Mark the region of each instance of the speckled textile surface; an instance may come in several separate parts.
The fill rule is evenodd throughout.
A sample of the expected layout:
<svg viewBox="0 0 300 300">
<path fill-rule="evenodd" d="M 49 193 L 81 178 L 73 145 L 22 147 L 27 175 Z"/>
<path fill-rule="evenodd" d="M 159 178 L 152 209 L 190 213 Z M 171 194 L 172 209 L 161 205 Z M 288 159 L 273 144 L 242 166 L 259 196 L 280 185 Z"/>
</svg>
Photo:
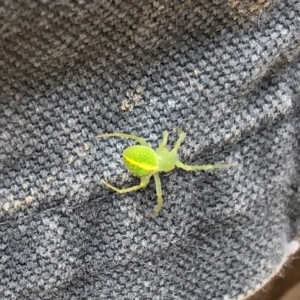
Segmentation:
<svg viewBox="0 0 300 300">
<path fill-rule="evenodd" d="M 299 245 L 297 241 L 300 225 L 299 175 L 300 13 L 299 1 L 197 1 L 193 0 L 97 1 L 6 0 L 0 4 L 0 299 L 177 299 L 232 300 L 243 299 L 267 282 Z M 95 139 L 96 134 L 108 132 L 133 133 L 143 137 L 155 148 L 160 141 L 163 129 L 170 132 L 170 146 L 177 138 L 176 125 L 188 133 L 179 153 L 183 162 L 191 164 L 238 162 L 238 167 L 210 172 L 188 172 L 178 169 L 161 176 L 164 195 L 164 207 L 156 218 L 148 218 L 156 202 L 154 181 L 146 189 L 123 195 L 116 194 L 101 183 L 102 178 L 119 187 L 127 187 L 138 183 L 138 179 L 130 175 L 123 166 L 120 156 L 123 148 L 135 142 L 122 139 Z"/>
</svg>

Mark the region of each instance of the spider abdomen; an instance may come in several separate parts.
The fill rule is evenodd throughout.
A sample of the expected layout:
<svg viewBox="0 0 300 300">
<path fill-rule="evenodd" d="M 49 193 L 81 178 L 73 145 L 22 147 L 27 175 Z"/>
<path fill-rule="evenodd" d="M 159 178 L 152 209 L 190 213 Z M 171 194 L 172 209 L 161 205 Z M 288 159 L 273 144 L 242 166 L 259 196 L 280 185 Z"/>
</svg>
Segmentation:
<svg viewBox="0 0 300 300">
<path fill-rule="evenodd" d="M 131 173 L 135 175 L 140 177 L 147 176 L 153 173 L 158 170 L 158 166 L 159 162 L 157 153 L 149 147 L 141 145 L 135 145 L 127 148 L 123 151 L 123 160 L 125 165 Z"/>
</svg>

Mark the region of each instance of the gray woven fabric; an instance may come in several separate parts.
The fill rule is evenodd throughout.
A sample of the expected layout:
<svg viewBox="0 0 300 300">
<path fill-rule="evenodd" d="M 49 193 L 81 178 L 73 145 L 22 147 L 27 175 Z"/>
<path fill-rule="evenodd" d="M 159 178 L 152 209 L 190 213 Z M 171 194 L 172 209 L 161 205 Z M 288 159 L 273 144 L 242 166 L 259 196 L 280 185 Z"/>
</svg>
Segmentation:
<svg viewBox="0 0 300 300">
<path fill-rule="evenodd" d="M 193 299 L 216 300 L 243 299 L 269 280 L 298 246 L 297 238 L 300 227 L 299 167 L 300 23 L 300 1 L 198 1 L 194 0 L 93 1 L 8 0 L 0 2 L 0 242 L 0 299 Z M 239 162 L 237 167 L 210 172 L 188 172 L 178 169 L 161 176 L 164 195 L 164 207 L 156 218 L 148 218 L 156 203 L 155 186 L 152 180 L 146 189 L 122 195 L 109 190 L 100 181 L 104 179 L 120 188 L 137 184 L 138 180 L 127 172 L 120 158 L 123 148 L 135 142 L 122 139 L 95 139 L 96 134 L 108 132 L 125 132 L 143 136 L 154 148 L 160 143 L 163 129 L 170 131 L 170 146 L 177 138 L 176 125 L 188 133 L 179 153 L 183 162 L 191 164 Z"/>
</svg>

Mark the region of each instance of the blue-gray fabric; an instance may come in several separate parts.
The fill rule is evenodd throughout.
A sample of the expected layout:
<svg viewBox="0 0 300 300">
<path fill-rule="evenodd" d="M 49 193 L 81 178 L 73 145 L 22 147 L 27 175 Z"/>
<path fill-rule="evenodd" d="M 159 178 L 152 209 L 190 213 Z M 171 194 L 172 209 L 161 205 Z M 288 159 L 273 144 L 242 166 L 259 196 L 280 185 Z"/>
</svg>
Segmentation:
<svg viewBox="0 0 300 300">
<path fill-rule="evenodd" d="M 243 299 L 265 283 L 283 262 L 288 246 L 298 238 L 300 224 L 299 174 L 300 16 L 300 0 L 280 1 L 205 1 L 187 0 L 93 1 L 7 0 L 0 3 L 0 292 L 0 299 L 192 299 L 216 300 Z M 161 175 L 164 198 L 163 208 L 157 218 L 148 218 L 156 203 L 155 185 L 152 179 L 147 188 L 127 194 L 117 194 L 103 185 L 101 178 L 120 188 L 138 184 L 139 180 L 127 171 L 121 160 L 122 150 L 134 141 L 117 138 L 95 139 L 96 134 L 116 132 L 130 133 L 143 137 L 155 148 L 160 143 L 164 129 L 170 132 L 169 146 L 173 145 L 177 137 L 176 125 L 187 133 L 178 155 L 184 163 L 195 164 L 239 162 L 236 167 L 208 172 L 189 172 L 179 169 Z"/>
</svg>

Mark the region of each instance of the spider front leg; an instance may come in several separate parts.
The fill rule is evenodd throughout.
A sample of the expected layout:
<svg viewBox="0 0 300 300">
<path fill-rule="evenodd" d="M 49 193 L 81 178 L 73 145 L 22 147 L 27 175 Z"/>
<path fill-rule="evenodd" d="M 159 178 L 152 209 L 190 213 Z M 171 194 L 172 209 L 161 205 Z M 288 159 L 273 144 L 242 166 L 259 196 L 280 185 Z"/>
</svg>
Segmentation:
<svg viewBox="0 0 300 300">
<path fill-rule="evenodd" d="M 151 177 L 152 176 L 144 176 L 146 177 L 141 177 L 141 181 L 139 185 L 136 185 L 128 188 L 120 189 L 113 186 L 106 182 L 107 181 L 102 180 L 103 183 L 109 188 L 121 194 L 126 193 L 133 191 L 140 190 L 138 189 L 145 188 L 147 186 Z"/>
<path fill-rule="evenodd" d="M 174 152 L 177 153 L 186 135 L 184 131 L 183 130 L 176 126 L 177 131 L 178 129 L 179 136 L 175 144 L 173 149 L 172 150 L 173 154 Z"/>
<path fill-rule="evenodd" d="M 168 131 L 164 131 L 163 134 L 163 139 L 161 143 L 159 145 L 158 149 L 161 149 L 166 147 L 168 140 L 168 135 L 169 135 Z"/>
<path fill-rule="evenodd" d="M 180 161 L 179 160 L 174 164 L 178 167 L 183 169 L 187 171 L 192 171 L 201 170 L 205 171 L 215 169 L 220 169 L 229 167 L 234 166 L 238 165 L 237 164 L 236 162 L 228 164 L 222 164 L 210 165 L 212 164 L 204 165 L 190 165 L 184 164 Z M 177 153 L 181 145 L 181 144 L 185 137 L 185 132 L 178 127 L 176 127 L 179 133 L 179 136 L 172 150 L 173 153 L 174 151 L 177 155 Z"/>
<path fill-rule="evenodd" d="M 96 136 L 96 138 L 109 137 L 117 137 L 131 139 L 136 141 L 141 144 L 141 145 L 150 147 L 150 145 L 142 138 L 135 135 L 120 133 L 107 133 L 105 134 L 101 134 Z"/>
<path fill-rule="evenodd" d="M 238 165 L 237 164 L 237 162 L 232 163 L 228 164 L 222 164 L 210 165 L 212 164 L 204 165 L 188 165 L 184 164 L 180 161 L 178 161 L 174 164 L 178 167 L 183 169 L 187 171 L 192 171 L 201 170 L 205 171 L 215 169 L 219 169 L 226 168 L 234 166 Z"/>
</svg>

